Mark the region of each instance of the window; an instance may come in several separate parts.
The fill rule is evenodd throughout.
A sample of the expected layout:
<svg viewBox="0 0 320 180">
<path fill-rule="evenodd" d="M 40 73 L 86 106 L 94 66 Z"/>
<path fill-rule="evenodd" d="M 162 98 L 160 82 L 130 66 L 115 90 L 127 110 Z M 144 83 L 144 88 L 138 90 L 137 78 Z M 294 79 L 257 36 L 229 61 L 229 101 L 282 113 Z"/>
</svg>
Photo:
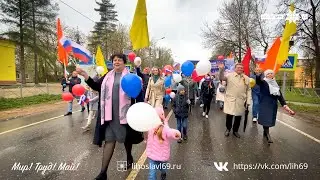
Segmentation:
<svg viewBox="0 0 320 180">
<path fill-rule="evenodd" d="M 19 79 L 20 79 L 20 73 L 18 72 L 16 72 L 16 78 Z"/>
<path fill-rule="evenodd" d="M 29 79 L 29 75 L 27 74 L 25 74 L 26 79 Z"/>
</svg>

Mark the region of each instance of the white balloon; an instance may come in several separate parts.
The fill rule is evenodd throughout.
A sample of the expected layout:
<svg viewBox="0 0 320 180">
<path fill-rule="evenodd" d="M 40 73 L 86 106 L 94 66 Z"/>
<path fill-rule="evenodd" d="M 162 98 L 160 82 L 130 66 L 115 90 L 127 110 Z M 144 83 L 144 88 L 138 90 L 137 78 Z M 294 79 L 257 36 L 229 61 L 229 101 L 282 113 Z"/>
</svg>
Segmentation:
<svg viewBox="0 0 320 180">
<path fill-rule="evenodd" d="M 211 62 L 208 60 L 201 60 L 197 63 L 196 67 L 196 71 L 199 76 L 202 76 L 208 74 L 211 70 Z"/>
<path fill-rule="evenodd" d="M 141 132 L 146 132 L 153 128 L 154 128 L 161 124 L 161 122 L 160 118 L 155 109 L 149 104 L 143 102 L 139 102 L 131 106 L 128 110 L 126 117 L 127 117 L 127 121 L 130 127 L 135 130 Z"/>
<path fill-rule="evenodd" d="M 142 61 L 140 57 L 136 57 L 134 60 L 134 64 L 137 66 L 140 66 Z"/>
<path fill-rule="evenodd" d="M 97 66 L 96 69 L 97 72 L 100 76 L 104 71 L 104 67 L 101 66 Z"/>
<path fill-rule="evenodd" d="M 175 94 L 176 93 L 172 92 L 171 91 L 170 96 L 172 99 L 175 98 Z"/>
<path fill-rule="evenodd" d="M 178 83 L 182 81 L 182 78 L 181 74 L 172 74 L 172 79 L 173 77 L 174 82 Z"/>
</svg>

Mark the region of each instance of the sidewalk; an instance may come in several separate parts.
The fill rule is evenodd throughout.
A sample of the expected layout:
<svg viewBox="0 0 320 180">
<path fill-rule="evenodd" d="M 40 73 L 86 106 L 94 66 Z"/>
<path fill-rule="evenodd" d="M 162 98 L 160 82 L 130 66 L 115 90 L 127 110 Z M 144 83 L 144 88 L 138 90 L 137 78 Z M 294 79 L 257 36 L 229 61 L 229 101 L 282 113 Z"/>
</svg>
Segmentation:
<svg viewBox="0 0 320 180">
<path fill-rule="evenodd" d="M 298 105 L 311 106 L 317 107 L 318 105 L 320 108 L 320 104 L 306 103 L 299 102 L 295 102 L 287 101 L 287 103 L 290 103 Z"/>
<path fill-rule="evenodd" d="M 67 108 L 67 103 L 62 101 L 60 102 L 50 103 L 46 103 L 28 106 L 29 107 L 18 108 L 2 111 L 0 111 L 0 121 L 2 121 L 14 119 L 20 117 L 32 115 L 34 115 L 50 111 L 55 110 L 66 108 Z"/>
</svg>

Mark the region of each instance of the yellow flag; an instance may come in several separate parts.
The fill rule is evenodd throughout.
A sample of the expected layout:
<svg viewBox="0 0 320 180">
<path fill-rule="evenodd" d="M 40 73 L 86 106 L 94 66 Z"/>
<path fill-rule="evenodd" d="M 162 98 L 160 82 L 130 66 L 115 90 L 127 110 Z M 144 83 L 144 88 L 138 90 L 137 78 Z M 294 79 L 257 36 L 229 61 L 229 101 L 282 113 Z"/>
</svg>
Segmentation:
<svg viewBox="0 0 320 180">
<path fill-rule="evenodd" d="M 104 68 L 104 72 L 101 74 L 102 76 L 108 72 L 108 70 L 103 56 L 100 46 L 99 47 L 98 45 L 95 59 L 96 61 L 96 65 L 98 66 L 102 66 Z"/>
<path fill-rule="evenodd" d="M 280 47 L 277 56 L 277 63 L 275 64 L 281 65 L 288 59 L 289 49 L 289 45 L 290 37 L 296 33 L 297 28 L 296 19 L 297 21 L 297 16 L 295 13 L 294 6 L 292 3 L 289 9 L 289 14 L 288 12 L 287 17 L 284 31 L 283 32 Z"/>
<path fill-rule="evenodd" d="M 143 49 L 141 48 L 149 47 L 150 44 L 149 39 L 148 28 L 147 17 L 147 13 L 146 4 L 145 0 L 138 0 L 138 1 L 135 12 L 134 17 L 130 31 L 130 38 L 132 43 L 133 49 L 134 50 Z"/>
</svg>

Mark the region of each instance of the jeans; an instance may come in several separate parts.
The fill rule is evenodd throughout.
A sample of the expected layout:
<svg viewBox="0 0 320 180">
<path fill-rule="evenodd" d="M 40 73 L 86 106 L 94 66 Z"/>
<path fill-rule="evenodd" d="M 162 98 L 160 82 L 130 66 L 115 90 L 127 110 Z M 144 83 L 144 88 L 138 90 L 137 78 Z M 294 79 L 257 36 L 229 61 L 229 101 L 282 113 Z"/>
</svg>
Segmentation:
<svg viewBox="0 0 320 180">
<path fill-rule="evenodd" d="M 96 112 L 96 110 L 91 110 L 89 111 L 88 120 L 86 126 L 85 125 L 86 128 L 90 127 L 91 124 L 93 119 L 94 119 Z"/>
<path fill-rule="evenodd" d="M 166 174 L 167 170 L 167 162 L 155 161 L 149 158 L 148 157 L 149 161 L 149 171 L 148 180 L 156 180 L 157 178 L 157 170 L 160 170 L 161 172 L 161 174 Z"/>
<path fill-rule="evenodd" d="M 73 100 L 69 102 L 68 105 L 68 111 L 66 112 L 72 112 L 73 107 L 72 109 L 73 104 Z M 78 101 L 78 98 L 75 99 Z M 82 104 L 81 107 L 84 107 Z"/>
<path fill-rule="evenodd" d="M 177 130 L 179 130 L 181 134 L 183 134 L 184 137 L 185 135 L 186 137 L 187 133 L 188 119 L 186 118 L 177 118 Z"/>
<path fill-rule="evenodd" d="M 171 99 L 168 99 L 164 98 L 164 107 L 168 107 L 170 100 Z"/>
<path fill-rule="evenodd" d="M 252 92 L 252 101 L 253 99 L 252 114 L 253 118 L 258 118 L 258 115 L 259 111 L 258 113 L 260 100 L 260 95 L 256 93 Z"/>
</svg>

